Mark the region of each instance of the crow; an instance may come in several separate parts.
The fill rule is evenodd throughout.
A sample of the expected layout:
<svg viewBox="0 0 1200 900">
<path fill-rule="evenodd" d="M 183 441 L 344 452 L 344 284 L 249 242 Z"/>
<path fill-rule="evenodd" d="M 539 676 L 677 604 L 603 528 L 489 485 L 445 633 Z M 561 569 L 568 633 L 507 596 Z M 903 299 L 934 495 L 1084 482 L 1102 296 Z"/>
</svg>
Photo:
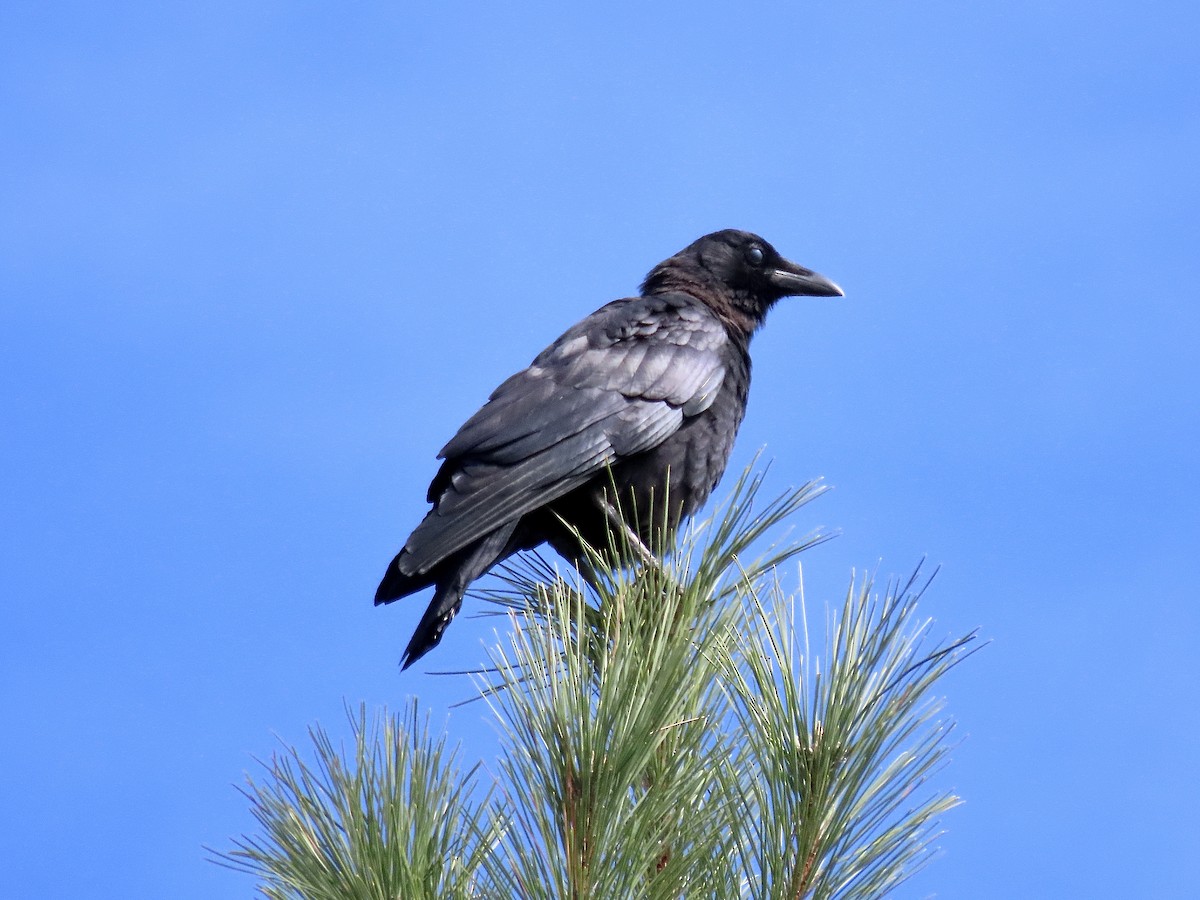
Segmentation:
<svg viewBox="0 0 1200 900">
<path fill-rule="evenodd" d="M 522 370 L 503 382 L 437 455 L 443 461 L 427 492 L 432 508 L 390 564 L 375 595 L 375 605 L 386 604 L 433 585 L 433 597 L 404 652 L 403 670 L 437 646 L 471 583 L 513 553 L 547 543 L 560 555 L 580 565 L 580 539 L 596 549 L 609 546 L 610 529 L 622 529 L 631 547 L 653 543 L 650 524 L 671 533 L 703 504 L 724 472 L 745 411 L 750 379 L 749 341 L 771 307 L 785 295 L 842 296 L 842 290 L 830 280 L 783 258 L 766 240 L 745 231 L 722 230 L 700 238 L 648 272 L 637 297 L 611 301 L 565 332 Z"/>
</svg>

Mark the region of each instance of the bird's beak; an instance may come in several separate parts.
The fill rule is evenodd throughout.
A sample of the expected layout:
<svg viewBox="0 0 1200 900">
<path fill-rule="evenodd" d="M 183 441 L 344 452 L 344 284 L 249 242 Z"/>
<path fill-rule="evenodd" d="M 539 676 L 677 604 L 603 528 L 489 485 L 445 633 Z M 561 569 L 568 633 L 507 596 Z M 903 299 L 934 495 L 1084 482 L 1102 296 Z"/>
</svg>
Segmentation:
<svg viewBox="0 0 1200 900">
<path fill-rule="evenodd" d="M 770 275 L 771 282 L 785 296 L 844 296 L 842 289 L 835 283 L 822 275 L 791 262 L 784 260 Z"/>
</svg>

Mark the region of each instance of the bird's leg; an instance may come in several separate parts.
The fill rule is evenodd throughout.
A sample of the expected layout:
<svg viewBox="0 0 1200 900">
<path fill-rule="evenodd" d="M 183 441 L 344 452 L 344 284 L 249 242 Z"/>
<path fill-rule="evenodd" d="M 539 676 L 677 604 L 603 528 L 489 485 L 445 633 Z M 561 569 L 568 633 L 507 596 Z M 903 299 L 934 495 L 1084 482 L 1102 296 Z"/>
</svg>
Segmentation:
<svg viewBox="0 0 1200 900">
<path fill-rule="evenodd" d="M 648 567 L 661 568 L 660 562 L 642 540 L 635 530 L 631 528 L 613 505 L 605 500 L 601 500 L 601 505 L 610 526 L 624 536 L 625 541 L 634 554 L 643 565 Z"/>
<path fill-rule="evenodd" d="M 671 622 L 668 627 L 672 634 L 677 632 L 683 623 L 685 612 L 685 606 L 680 600 L 684 588 L 663 561 L 658 559 L 633 528 L 620 515 L 615 507 L 606 501 L 601 501 L 606 516 L 611 527 L 620 531 L 624 536 L 627 545 L 642 567 L 645 574 L 651 576 L 645 580 L 637 578 L 644 590 L 661 592 L 674 598 L 672 604 L 674 611 Z M 647 625 L 652 628 L 656 626 L 647 621 Z"/>
<path fill-rule="evenodd" d="M 680 586 L 666 566 L 655 555 L 638 534 L 620 514 L 617 508 L 606 500 L 600 500 L 603 510 L 611 527 L 622 534 L 628 547 L 643 567 L 654 571 L 658 576 L 662 585 L 678 590 Z"/>
</svg>

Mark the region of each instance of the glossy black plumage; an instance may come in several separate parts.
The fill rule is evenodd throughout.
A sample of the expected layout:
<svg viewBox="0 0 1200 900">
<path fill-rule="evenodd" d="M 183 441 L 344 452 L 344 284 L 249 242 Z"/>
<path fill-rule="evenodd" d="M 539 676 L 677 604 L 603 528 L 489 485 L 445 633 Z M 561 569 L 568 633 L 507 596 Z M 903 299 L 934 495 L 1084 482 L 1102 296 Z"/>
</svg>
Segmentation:
<svg viewBox="0 0 1200 900">
<path fill-rule="evenodd" d="M 604 547 L 614 508 L 610 494 L 615 485 L 621 510 L 638 510 L 638 522 L 675 525 L 701 507 L 724 472 L 745 408 L 750 378 L 749 339 L 775 301 L 789 295 L 840 296 L 840 289 L 825 278 L 783 259 L 765 240 L 747 232 L 727 230 L 705 236 L 654 268 L 644 281 L 640 296 L 608 303 L 563 334 L 526 368 L 502 383 L 438 454 L 444 460 L 426 495 L 433 507 L 389 566 L 374 600 L 385 604 L 433 584 L 434 596 L 406 649 L 402 665 L 406 668 L 438 644 L 471 582 L 512 553 L 547 542 L 569 560 L 578 557 L 578 543 L 561 521 L 569 522 L 592 546 Z M 650 509 L 667 495 L 671 509 Z"/>
</svg>

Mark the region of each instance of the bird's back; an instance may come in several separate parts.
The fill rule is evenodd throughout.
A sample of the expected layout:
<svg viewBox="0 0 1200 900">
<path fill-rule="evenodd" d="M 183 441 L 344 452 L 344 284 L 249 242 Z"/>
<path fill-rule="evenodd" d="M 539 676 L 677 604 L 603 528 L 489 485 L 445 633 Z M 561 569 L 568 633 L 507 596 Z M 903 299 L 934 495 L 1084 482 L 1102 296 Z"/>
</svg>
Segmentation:
<svg viewBox="0 0 1200 900">
<path fill-rule="evenodd" d="M 618 506 L 622 519 L 632 526 L 646 545 L 657 546 L 665 523 L 669 534 L 705 503 L 727 467 L 735 438 L 745 413 L 750 381 L 750 360 L 745 341 L 725 334 L 723 326 L 706 310 L 697 308 L 689 298 L 667 297 L 668 302 L 680 302 L 660 322 L 655 337 L 668 343 L 672 336 L 671 322 L 681 309 L 690 321 L 699 315 L 710 319 L 704 326 L 721 330 L 721 339 L 712 346 L 722 375 L 719 387 L 683 415 L 677 429 L 649 447 L 614 459 L 607 470 L 597 472 L 589 481 L 547 507 L 530 522 L 529 547 L 546 540 L 567 559 L 578 555 L 578 540 L 562 526 L 564 521 L 593 548 L 607 547 L 612 522 L 603 513 L 606 503 Z"/>
</svg>

